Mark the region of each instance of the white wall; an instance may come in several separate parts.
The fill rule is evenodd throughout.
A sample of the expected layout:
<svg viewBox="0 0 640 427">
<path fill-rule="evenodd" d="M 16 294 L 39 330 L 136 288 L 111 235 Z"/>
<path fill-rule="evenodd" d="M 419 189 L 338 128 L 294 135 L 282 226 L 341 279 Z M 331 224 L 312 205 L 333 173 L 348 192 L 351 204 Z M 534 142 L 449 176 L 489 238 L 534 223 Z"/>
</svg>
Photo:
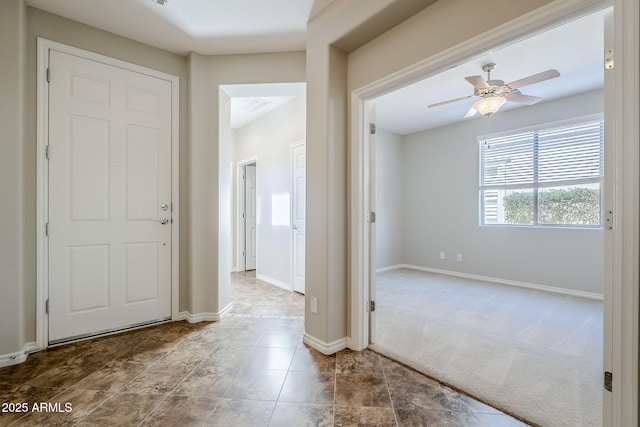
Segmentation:
<svg viewBox="0 0 640 427">
<path fill-rule="evenodd" d="M 403 175 L 403 137 L 392 132 L 378 128 L 376 135 L 376 266 L 380 268 L 404 263 L 402 226 L 404 206 L 404 194 L 402 190 L 404 186 Z"/>
<path fill-rule="evenodd" d="M 476 136 L 488 133 L 484 117 L 402 137 L 404 199 L 402 220 L 397 221 L 396 233 L 403 235 L 403 263 L 432 268 L 599 294 L 603 293 L 604 243 L 604 230 L 585 229 L 479 226 L 479 201 L 478 188 L 479 150 Z M 499 113 L 490 119 L 491 131 L 498 132 L 603 112 L 603 92 L 598 90 L 528 107 Z M 390 159 L 386 167 L 398 167 L 394 159 Z M 455 261 L 458 253 L 463 254 L 463 262 Z M 447 253 L 444 260 L 439 259 L 439 251 Z M 382 205 L 379 210 L 387 209 Z"/>
<path fill-rule="evenodd" d="M 306 97 L 300 95 L 279 108 L 236 130 L 233 151 L 234 171 L 237 171 L 237 163 L 252 157 L 257 157 L 257 195 L 260 215 L 257 219 L 257 274 L 292 288 L 291 275 L 291 246 L 292 238 L 290 225 L 274 225 L 272 215 L 272 196 L 283 196 L 291 198 L 292 183 L 290 150 L 291 144 L 305 139 L 306 131 Z M 237 255 L 237 247 L 238 243 L 236 238 L 233 253 Z M 234 222 L 240 213 L 236 211 Z M 242 264 L 236 259 L 235 266 Z M 240 193 L 235 197 L 243 197 Z M 237 178 L 236 172 L 233 179 Z M 236 182 L 233 188 L 237 188 Z"/>
</svg>

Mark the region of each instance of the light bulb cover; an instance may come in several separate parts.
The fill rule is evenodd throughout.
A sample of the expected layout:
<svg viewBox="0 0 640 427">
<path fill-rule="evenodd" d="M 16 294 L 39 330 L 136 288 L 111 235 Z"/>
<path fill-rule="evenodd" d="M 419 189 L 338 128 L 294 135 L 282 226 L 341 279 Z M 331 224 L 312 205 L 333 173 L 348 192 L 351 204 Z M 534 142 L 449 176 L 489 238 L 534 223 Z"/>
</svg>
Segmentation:
<svg viewBox="0 0 640 427">
<path fill-rule="evenodd" d="M 499 96 L 489 96 L 479 100 L 473 104 L 473 108 L 483 115 L 489 117 L 496 113 L 500 108 L 506 101 L 506 98 Z"/>
</svg>

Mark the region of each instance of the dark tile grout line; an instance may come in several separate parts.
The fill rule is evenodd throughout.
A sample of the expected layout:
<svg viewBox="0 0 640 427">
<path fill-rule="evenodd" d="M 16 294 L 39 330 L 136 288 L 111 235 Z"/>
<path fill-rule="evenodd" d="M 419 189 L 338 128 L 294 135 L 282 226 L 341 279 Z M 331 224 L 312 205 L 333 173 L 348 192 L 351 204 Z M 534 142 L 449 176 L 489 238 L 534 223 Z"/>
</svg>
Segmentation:
<svg viewBox="0 0 640 427">
<path fill-rule="evenodd" d="M 369 349 L 380 357 L 383 357 L 403 367 L 434 381 L 455 391 L 460 394 L 468 397 L 495 409 L 513 418 L 526 424 L 531 427 L 544 427 L 527 420 L 520 416 L 497 407 L 493 404 L 488 403 L 482 399 L 474 396 L 463 390 L 457 387 L 425 373 L 405 363 L 387 355 L 380 353 L 377 350 Z M 395 410 L 394 415 L 395 417 Z"/>
<path fill-rule="evenodd" d="M 399 426 L 399 423 L 397 417 L 396 411 L 394 405 L 394 401 L 391 395 L 391 389 L 388 381 L 384 364 L 383 364 L 381 359 L 381 355 L 377 353 L 374 353 L 377 355 L 379 363 L 380 363 L 382 372 L 390 403 L 396 426 Z"/>
</svg>

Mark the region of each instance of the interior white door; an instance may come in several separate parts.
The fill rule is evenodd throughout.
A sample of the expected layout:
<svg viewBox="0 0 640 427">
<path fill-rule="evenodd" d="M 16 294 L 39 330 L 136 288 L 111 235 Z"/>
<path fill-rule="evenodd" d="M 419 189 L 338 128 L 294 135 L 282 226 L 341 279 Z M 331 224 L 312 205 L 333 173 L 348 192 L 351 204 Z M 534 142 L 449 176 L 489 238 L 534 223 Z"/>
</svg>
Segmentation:
<svg viewBox="0 0 640 427">
<path fill-rule="evenodd" d="M 615 108 L 615 74 L 613 69 L 605 69 L 604 80 L 605 115 L 604 154 L 605 179 L 604 190 L 604 211 L 606 212 L 614 209 L 615 203 L 615 178 L 616 174 L 615 165 L 614 132 L 616 121 L 614 116 Z M 614 300 L 613 285 L 615 281 L 614 272 L 614 234 L 605 224 L 604 267 L 603 306 L 603 371 L 608 372 L 614 372 L 613 351 L 614 345 L 613 341 L 614 331 Z M 612 10 L 605 15 L 604 22 L 604 46 L 605 52 L 614 46 L 613 23 L 614 19 Z M 603 425 L 615 425 L 612 415 L 612 395 L 611 391 L 603 390 Z"/>
<path fill-rule="evenodd" d="M 49 342 L 54 343 L 167 318 L 171 313 L 171 82 L 98 62 L 51 50 L 48 55 L 51 78 L 49 90 Z"/>
<path fill-rule="evenodd" d="M 245 270 L 256 270 L 257 260 L 256 248 L 257 244 L 256 239 L 257 226 L 256 201 L 257 197 L 256 190 L 256 164 L 246 165 L 244 174 L 245 180 L 245 187 L 244 191 L 245 197 L 244 209 L 245 227 L 245 246 L 244 250 L 245 264 Z"/>
<path fill-rule="evenodd" d="M 368 221 L 369 227 L 369 249 L 368 260 L 369 292 L 369 339 L 370 343 L 375 343 L 376 335 L 376 314 L 375 310 L 376 292 L 376 226 L 375 222 L 376 202 L 376 136 L 375 128 L 376 126 L 376 107 L 375 103 L 371 101 L 368 106 L 368 116 L 369 122 L 368 143 L 366 149 L 368 153 L 368 184 L 369 216 Z"/>
<path fill-rule="evenodd" d="M 293 232 L 293 287 L 294 291 L 305 294 L 305 240 L 306 218 L 306 144 L 300 144 L 293 147 L 292 163 L 293 173 L 293 192 L 292 196 L 293 202 L 292 216 L 293 220 L 292 226 Z"/>
</svg>

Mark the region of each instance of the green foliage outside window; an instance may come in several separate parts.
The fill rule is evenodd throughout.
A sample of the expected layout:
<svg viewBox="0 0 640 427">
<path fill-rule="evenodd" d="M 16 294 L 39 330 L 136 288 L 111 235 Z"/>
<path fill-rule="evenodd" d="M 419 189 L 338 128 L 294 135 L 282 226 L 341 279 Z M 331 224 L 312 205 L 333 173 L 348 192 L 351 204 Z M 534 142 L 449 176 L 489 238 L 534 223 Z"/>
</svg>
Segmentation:
<svg viewBox="0 0 640 427">
<path fill-rule="evenodd" d="M 538 224 L 561 224 L 600 225 L 600 194 L 598 189 L 582 188 L 575 188 L 571 189 L 556 189 L 540 190 L 538 194 Z M 530 192 L 516 192 L 506 195 L 503 199 L 506 224 L 533 224 L 534 215 L 533 202 L 534 194 Z"/>
</svg>

